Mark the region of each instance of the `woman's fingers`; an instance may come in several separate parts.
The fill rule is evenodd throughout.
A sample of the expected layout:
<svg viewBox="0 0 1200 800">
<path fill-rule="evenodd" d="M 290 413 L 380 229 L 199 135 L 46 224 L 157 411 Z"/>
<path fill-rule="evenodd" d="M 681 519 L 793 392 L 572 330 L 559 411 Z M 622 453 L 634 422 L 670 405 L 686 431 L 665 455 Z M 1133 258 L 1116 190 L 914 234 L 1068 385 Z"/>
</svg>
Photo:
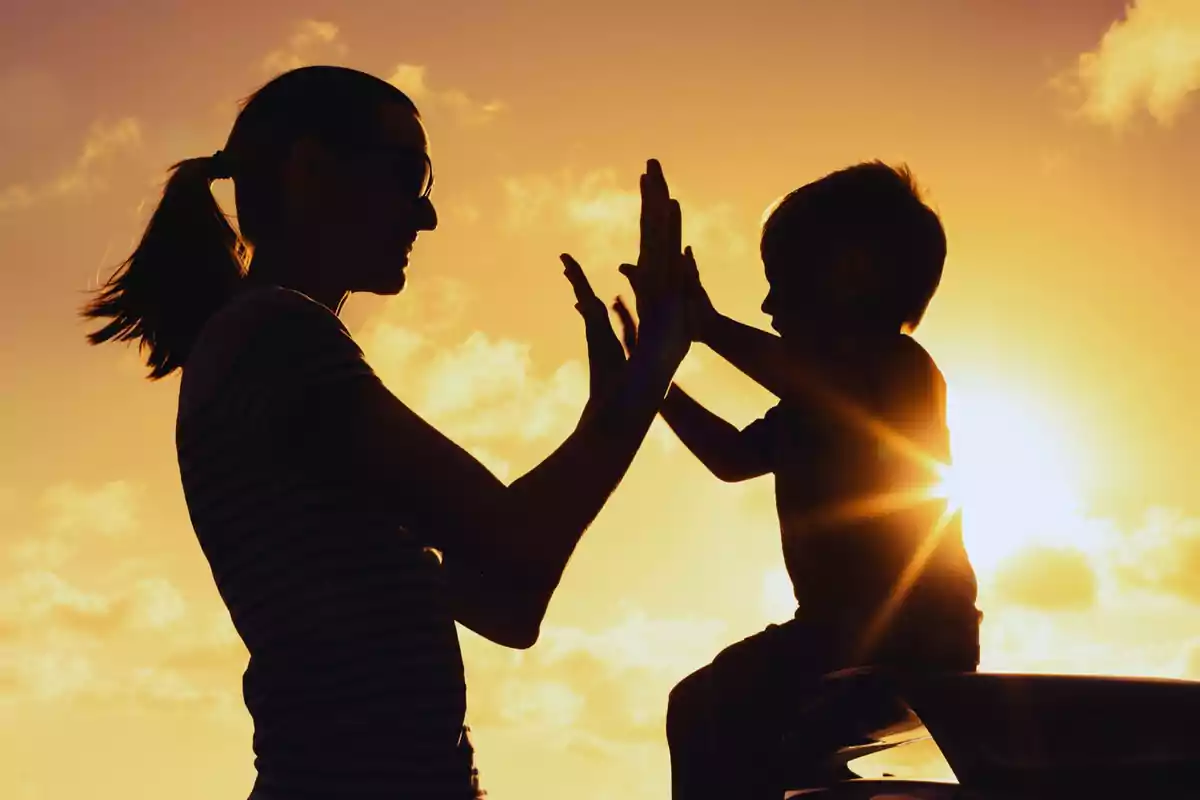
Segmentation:
<svg viewBox="0 0 1200 800">
<path fill-rule="evenodd" d="M 664 210 L 660 195 L 648 171 L 641 176 L 641 193 L 640 236 L 638 264 L 654 269 L 655 265 L 660 264 L 665 250 L 664 229 Z"/>
<path fill-rule="evenodd" d="M 581 267 L 575 259 L 568 254 L 562 254 L 560 258 L 564 266 L 564 274 L 572 286 L 576 298 L 575 309 L 587 319 L 602 317 L 607 321 L 607 309 L 605 305 L 595 293 Z"/>
<path fill-rule="evenodd" d="M 668 253 L 673 255 L 681 252 L 682 245 L 681 226 L 681 206 L 677 199 L 669 199 L 667 207 L 667 243 Z"/>
<path fill-rule="evenodd" d="M 669 199 L 670 195 L 669 190 L 661 164 L 657 159 L 650 158 L 647 162 L 647 168 L 646 175 L 650 190 L 659 199 L 664 202 Z"/>
<path fill-rule="evenodd" d="M 581 301 L 596 297 L 590 283 L 578 262 L 570 255 L 565 253 L 559 256 L 564 266 L 564 274 L 572 286 L 577 299 Z"/>
</svg>

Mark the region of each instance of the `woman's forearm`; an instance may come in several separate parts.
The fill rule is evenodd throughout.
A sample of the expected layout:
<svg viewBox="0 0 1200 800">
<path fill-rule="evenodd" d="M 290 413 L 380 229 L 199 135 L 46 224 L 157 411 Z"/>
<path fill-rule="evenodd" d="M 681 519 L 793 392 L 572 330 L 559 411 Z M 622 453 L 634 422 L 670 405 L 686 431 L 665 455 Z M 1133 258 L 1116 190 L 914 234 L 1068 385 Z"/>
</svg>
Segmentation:
<svg viewBox="0 0 1200 800">
<path fill-rule="evenodd" d="M 624 476 L 658 412 L 680 359 L 662 356 L 654 347 L 645 346 L 634 349 L 618 387 L 549 457 L 508 487 L 508 495 L 515 515 L 512 546 L 525 558 L 522 576 L 530 582 L 530 613 L 540 619 L 580 538 Z"/>
</svg>

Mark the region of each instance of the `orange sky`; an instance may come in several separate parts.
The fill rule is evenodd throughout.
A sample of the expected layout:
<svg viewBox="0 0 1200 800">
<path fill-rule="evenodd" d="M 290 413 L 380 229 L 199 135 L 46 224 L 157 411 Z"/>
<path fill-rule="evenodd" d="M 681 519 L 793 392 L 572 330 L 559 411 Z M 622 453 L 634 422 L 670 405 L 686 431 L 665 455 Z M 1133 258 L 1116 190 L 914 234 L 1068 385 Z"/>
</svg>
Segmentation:
<svg viewBox="0 0 1200 800">
<path fill-rule="evenodd" d="M 853 160 L 908 160 L 946 223 L 951 247 L 943 287 L 918 335 L 946 372 L 969 546 L 981 575 L 985 668 L 1200 676 L 1200 501 L 1195 499 L 1200 326 L 1195 321 L 1200 222 L 1188 190 L 1199 183 L 1200 12 L 1190 0 L 1073 3 L 827 0 L 698 5 L 648 2 L 435 4 L 152 3 L 17 1 L 6 6 L 0 47 L 0 247 L 12 292 L 0 330 L 0 798 L 244 797 L 252 779 L 248 722 L 239 695 L 244 658 L 188 523 L 172 449 L 176 380 L 149 385 L 132 350 L 86 348 L 75 308 L 139 236 L 168 163 L 219 148 L 241 98 L 276 71 L 301 63 L 340 62 L 393 79 L 418 101 L 433 139 L 441 228 L 420 238 L 402 297 L 351 299 L 346 317 L 375 367 L 397 393 L 505 477 L 515 477 L 551 450 L 571 428 L 586 393 L 583 335 L 556 254 L 575 253 L 605 296 L 624 288 L 614 267 L 635 248 L 636 177 L 646 156 L 662 158 L 709 290 L 726 313 L 763 325 L 755 227 L 770 200 Z M 728 487 L 710 477 L 659 428 L 578 551 L 537 648 L 514 654 L 465 635 L 472 720 L 491 797 L 665 798 L 669 792 L 662 718 L 670 685 L 728 643 L 787 613 L 769 479 Z M 699 347 L 680 380 L 737 424 L 759 415 L 771 399 Z"/>
</svg>

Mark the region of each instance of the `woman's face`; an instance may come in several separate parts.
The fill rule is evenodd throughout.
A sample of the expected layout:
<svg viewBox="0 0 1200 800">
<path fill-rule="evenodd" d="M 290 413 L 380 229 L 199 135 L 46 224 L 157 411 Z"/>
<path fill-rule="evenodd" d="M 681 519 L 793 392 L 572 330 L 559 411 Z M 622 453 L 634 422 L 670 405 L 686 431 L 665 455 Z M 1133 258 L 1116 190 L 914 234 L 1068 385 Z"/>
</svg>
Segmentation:
<svg viewBox="0 0 1200 800">
<path fill-rule="evenodd" d="M 417 114 L 399 103 L 381 108 L 381 131 L 371 146 L 336 159 L 336 167 L 326 181 L 320 181 L 322 197 L 316 201 L 324 240 L 331 241 L 336 249 L 336 262 L 343 273 L 347 290 L 389 295 L 398 293 L 405 286 L 409 257 L 419 232 L 435 229 L 437 216 L 429 195 L 433 178 L 427 134 Z"/>
</svg>

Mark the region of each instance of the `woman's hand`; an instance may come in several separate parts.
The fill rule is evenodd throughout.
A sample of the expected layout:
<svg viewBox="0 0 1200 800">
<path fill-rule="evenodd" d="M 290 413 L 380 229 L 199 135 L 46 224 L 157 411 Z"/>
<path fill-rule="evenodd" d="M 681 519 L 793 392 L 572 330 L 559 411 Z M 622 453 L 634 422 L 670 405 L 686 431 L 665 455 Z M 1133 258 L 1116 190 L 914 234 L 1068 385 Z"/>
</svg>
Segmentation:
<svg viewBox="0 0 1200 800">
<path fill-rule="evenodd" d="M 564 266 L 564 274 L 573 288 L 576 300 L 575 307 L 584 320 L 589 362 L 589 397 L 582 419 L 588 418 L 594 411 L 596 407 L 617 385 L 625 367 L 626 355 L 612 327 L 607 308 L 595 293 L 581 267 L 570 254 L 562 254 L 560 258 Z"/>
<path fill-rule="evenodd" d="M 624 264 L 619 268 L 634 289 L 642 343 L 651 346 L 669 360 L 681 361 L 689 349 L 692 339 L 688 323 L 688 271 L 681 245 L 681 210 L 678 202 L 672 198 L 660 165 L 656 160 L 650 160 L 640 182 L 642 202 L 640 224 L 640 244 L 637 265 Z"/>
</svg>

